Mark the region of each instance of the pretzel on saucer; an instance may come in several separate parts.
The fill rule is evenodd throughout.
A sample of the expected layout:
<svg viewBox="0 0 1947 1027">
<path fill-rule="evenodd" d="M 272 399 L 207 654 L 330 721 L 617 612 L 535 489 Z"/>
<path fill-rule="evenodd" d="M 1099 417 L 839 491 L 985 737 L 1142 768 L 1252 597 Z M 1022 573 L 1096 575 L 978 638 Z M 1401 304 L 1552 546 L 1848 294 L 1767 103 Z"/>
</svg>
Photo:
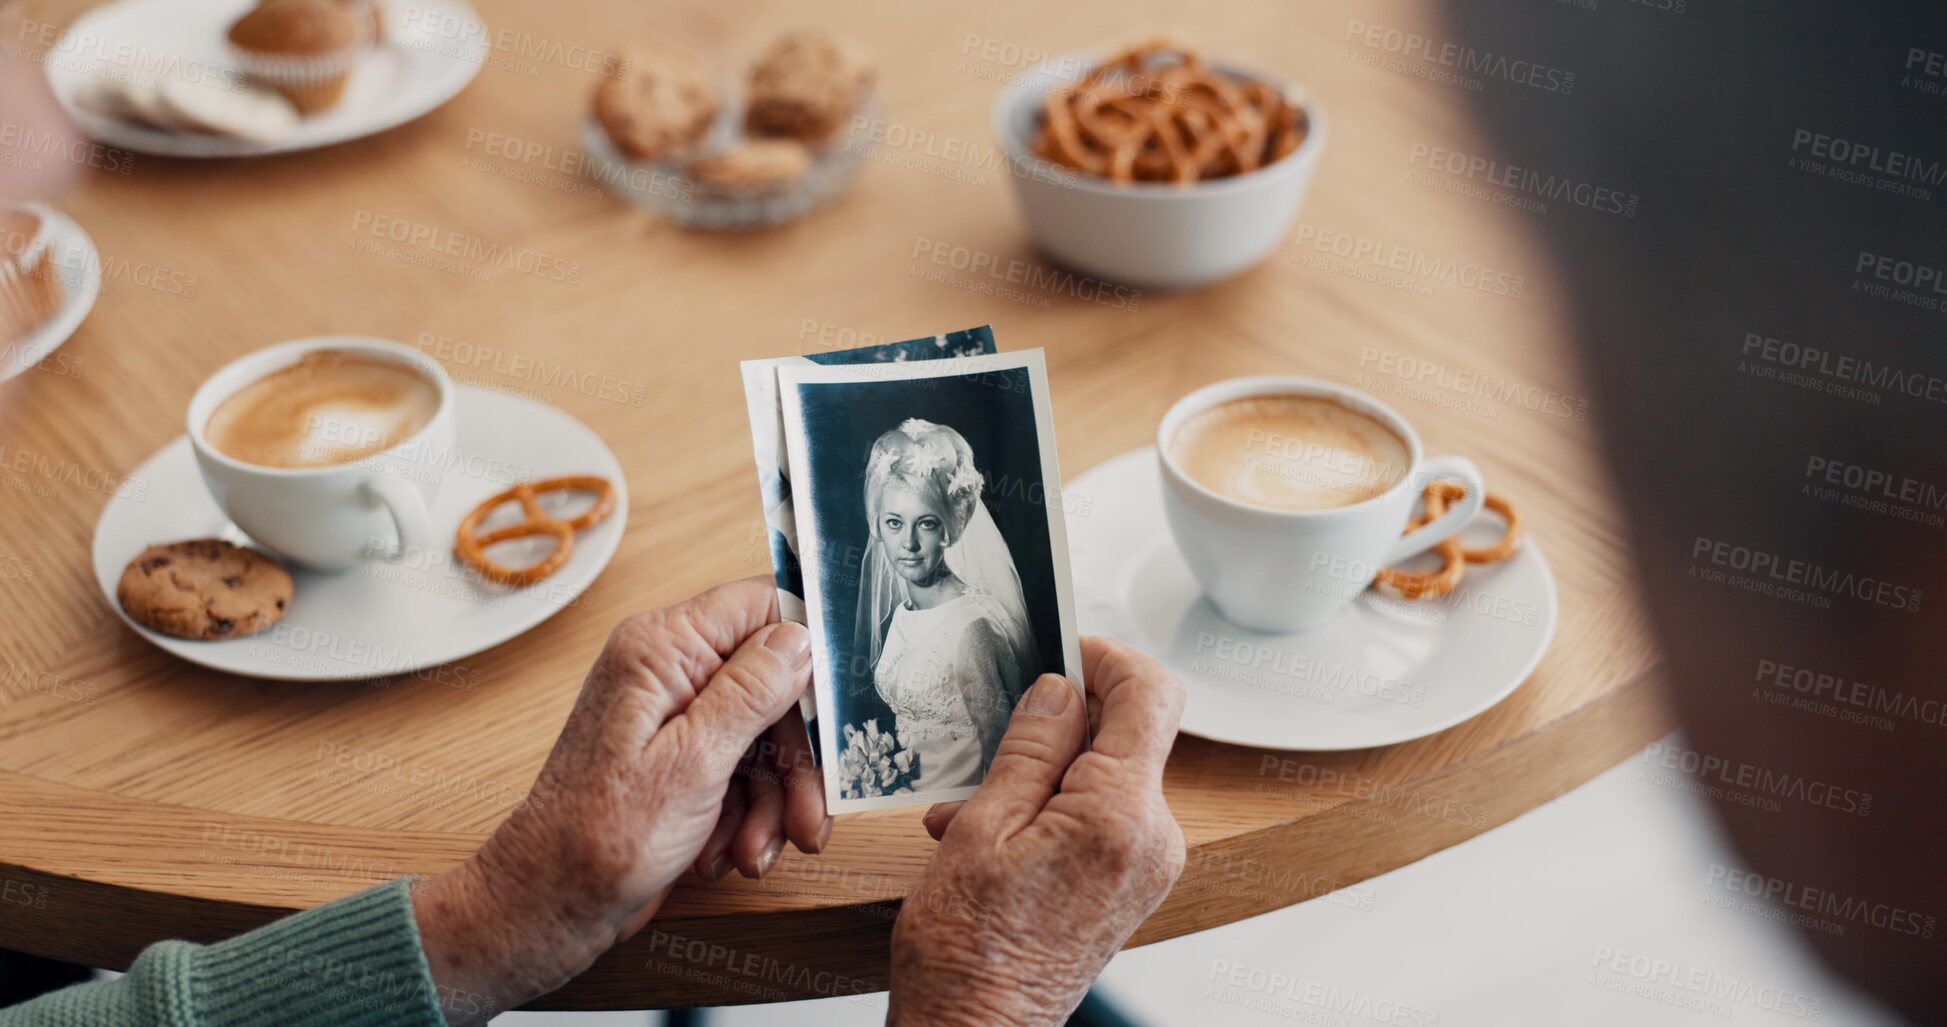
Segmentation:
<svg viewBox="0 0 1947 1027">
<path fill-rule="evenodd" d="M 1394 568 L 1381 568 L 1374 582 L 1383 590 L 1405 599 L 1437 599 L 1450 594 L 1462 580 L 1465 564 L 1458 541 L 1448 537 L 1428 551 L 1440 556 L 1443 562 L 1438 570 L 1425 572 L 1406 571 Z"/>
<path fill-rule="evenodd" d="M 614 486 L 599 476 L 570 476 L 521 483 L 480 503 L 456 527 L 455 553 L 486 579 L 508 586 L 525 586 L 541 580 L 558 570 L 572 556 L 576 532 L 593 526 L 613 511 L 615 500 Z M 489 558 L 485 551 L 490 546 L 513 539 L 546 535 L 555 539 L 555 545 L 545 558 L 525 568 L 510 568 Z M 594 493 L 597 498 L 588 510 L 566 521 L 550 517 L 540 507 L 537 495 L 562 489 Z M 476 528 L 490 513 L 511 499 L 520 502 L 525 520 L 478 535 Z"/>
<path fill-rule="evenodd" d="M 1513 554 L 1524 532 L 1524 527 L 1513 507 L 1505 498 L 1489 493 L 1484 496 L 1482 505 L 1502 517 L 1506 525 L 1503 536 L 1490 546 L 1472 548 L 1460 546 L 1457 536 L 1442 541 L 1431 550 L 1442 558 L 1441 568 L 1430 572 L 1412 572 L 1391 568 L 1381 569 L 1374 582 L 1384 589 L 1406 599 L 1439 598 L 1451 593 L 1460 584 L 1466 563 L 1491 563 L 1506 559 Z M 1463 496 L 1466 492 L 1460 483 L 1441 478 L 1429 484 L 1424 495 L 1424 513 L 1409 522 L 1405 530 L 1411 531 L 1435 519 L 1446 511 L 1448 503 Z"/>
</svg>

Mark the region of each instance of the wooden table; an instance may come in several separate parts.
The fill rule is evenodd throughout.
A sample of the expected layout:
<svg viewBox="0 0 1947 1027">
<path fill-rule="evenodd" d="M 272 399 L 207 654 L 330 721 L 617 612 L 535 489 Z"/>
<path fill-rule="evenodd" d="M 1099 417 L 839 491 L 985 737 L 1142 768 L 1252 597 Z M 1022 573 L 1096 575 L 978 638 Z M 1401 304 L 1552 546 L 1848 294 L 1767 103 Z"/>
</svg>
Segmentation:
<svg viewBox="0 0 1947 1027">
<path fill-rule="evenodd" d="M 1668 729 L 1650 644 L 1589 421 L 1560 415 L 1587 394 L 1570 363 L 1555 281 L 1530 232 L 1538 215 L 1409 181 L 1414 146 L 1485 150 L 1457 89 L 1349 58 L 1385 56 L 1345 37 L 1363 7 L 1226 3 L 1222 19 L 1147 0 L 1079 8 L 1026 1 L 846 5 L 842 28 L 876 53 L 888 135 L 851 195 L 802 223 L 766 234 L 694 234 L 622 205 L 574 170 L 595 51 L 659 32 L 739 64 L 806 9 L 785 3 L 640 5 L 484 1 L 497 49 L 474 85 L 440 112 L 379 137 L 293 158 L 203 164 L 137 156 L 128 175 L 93 173 L 57 200 L 91 232 L 109 266 L 105 294 L 57 364 L 0 387 L 0 568 L 6 600 L 0 630 L 0 946 L 118 969 L 158 938 L 215 939 L 403 873 L 440 871 L 472 851 L 531 782 L 611 624 L 728 578 L 765 571 L 766 553 L 735 361 L 992 322 L 1003 348 L 1046 347 L 1067 475 L 1147 442 L 1168 403 L 1194 386 L 1241 373 L 1298 372 L 1364 385 L 1414 418 L 1432 450 L 1466 452 L 1523 508 L 1558 577 L 1562 619 L 1551 650 L 1530 681 L 1488 714 L 1410 744 L 1342 754 L 1278 754 L 1180 738 L 1168 768 L 1167 792 L 1192 849 L 1181 883 L 1133 941 L 1154 942 L 1300 902 L 1425 857 L 1569 790 Z M 370 333 L 424 346 L 462 379 L 545 397 L 598 430 L 626 467 L 633 499 L 624 542 L 585 603 L 468 663 L 467 687 L 409 677 L 380 684 L 282 684 L 214 675 L 164 655 L 124 629 L 93 583 L 89 538 L 112 483 L 180 433 L 183 407 L 201 378 L 232 357 L 281 339 L 327 333 Z M 999 296 L 921 278 L 931 247 L 957 247 L 1046 270 L 1028 242 L 986 124 L 998 83 L 1044 55 L 1191 24 L 1206 49 L 1309 85 L 1330 113 L 1332 138 L 1292 243 L 1259 270 L 1200 293 L 1143 296 L 1134 310 L 1105 307 L 1062 279 Z M 843 818 L 821 859 L 786 855 L 769 880 L 679 888 L 654 927 L 538 1006 L 574 1009 L 763 1001 L 882 987 L 893 911 L 933 849 L 912 811 Z M 463 275 L 356 247 L 383 217 L 576 266 L 572 284 L 475 259 Z M 1440 37 L 1427 5 L 1400 5 L 1377 21 Z M 669 973 L 671 938 L 723 946 Z M 29 1 L 20 16 L 64 24 L 82 5 Z M 1463 376 L 1512 385 L 1479 398 Z"/>
</svg>

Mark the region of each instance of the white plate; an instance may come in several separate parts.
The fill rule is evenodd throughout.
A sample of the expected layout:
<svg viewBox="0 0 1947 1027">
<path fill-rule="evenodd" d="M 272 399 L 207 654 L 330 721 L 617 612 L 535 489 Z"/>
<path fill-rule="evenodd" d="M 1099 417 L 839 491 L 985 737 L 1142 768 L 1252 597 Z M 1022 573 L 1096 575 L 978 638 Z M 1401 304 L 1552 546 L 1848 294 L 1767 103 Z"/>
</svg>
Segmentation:
<svg viewBox="0 0 1947 1027">
<path fill-rule="evenodd" d="M 94 571 L 107 602 L 145 639 L 191 662 L 231 673 L 281 680 L 355 680 L 414 672 L 467 657 L 520 635 L 577 600 L 612 558 L 628 516 L 628 493 L 620 466 L 600 438 L 574 418 L 546 404 L 480 387 L 457 384 L 458 454 L 430 511 L 437 538 L 449 539 L 459 520 L 479 502 L 517 481 L 577 474 L 598 474 L 616 484 L 616 508 L 605 520 L 578 535 L 573 555 L 557 573 L 526 589 L 508 589 L 484 582 L 445 551 L 395 563 L 373 561 L 350 571 L 328 574 L 293 569 L 294 595 L 282 622 L 254 636 L 217 642 L 188 641 L 154 632 L 130 620 L 115 599 L 124 566 L 149 544 L 205 537 L 224 537 L 243 545 L 249 541 L 225 517 L 206 491 L 186 435 L 173 440 L 131 474 L 107 505 L 96 527 L 93 548 Z M 493 554 L 511 564 L 526 562 L 550 546 L 545 540 L 528 540 L 535 544 L 522 553 L 513 542 Z M 545 508 L 572 503 L 562 492 L 542 496 Z M 510 509 L 486 523 L 488 529 L 512 519 Z"/>
<path fill-rule="evenodd" d="M 225 33 L 234 20 L 256 5 L 257 0 L 119 0 L 90 10 L 72 24 L 45 57 L 49 82 L 62 107 L 98 141 L 130 150 L 172 157 L 215 158 L 254 156 L 311 149 L 375 134 L 421 117 L 457 95 L 479 71 L 489 54 L 485 24 L 464 0 L 380 0 L 387 15 L 386 41 L 358 61 L 341 102 L 329 110 L 304 119 L 297 131 L 278 143 L 268 145 L 222 136 L 142 128 L 80 109 L 74 95 L 91 80 L 148 77 L 173 68 L 190 75 L 234 75 L 230 64 Z"/>
<path fill-rule="evenodd" d="M 1298 635 L 1264 634 L 1232 625 L 1209 604 L 1174 544 L 1164 513 L 1155 451 L 1147 447 L 1107 461 L 1078 477 L 1064 491 L 1081 631 L 1123 639 L 1166 662 L 1184 679 L 1187 695 L 1182 731 L 1212 740 L 1255 747 L 1292 750 L 1346 750 L 1393 744 L 1434 733 L 1477 715 L 1507 696 L 1527 678 L 1547 648 L 1557 621 L 1557 596 L 1548 565 L 1531 537 L 1507 562 L 1469 566 L 1461 587 L 1443 601 L 1399 601 L 1369 589 L 1324 626 Z M 1498 524 L 1482 524 L 1466 532 L 1471 541 L 1485 544 Z"/>
<path fill-rule="evenodd" d="M 48 247 L 44 259 L 53 261 L 62 289 L 61 303 L 48 319 L 17 341 L 0 350 L 0 381 L 8 380 L 45 359 L 70 338 L 91 310 L 102 288 L 102 264 L 95 244 L 79 224 L 60 212 L 39 204 L 31 208 L 41 216 L 49 230 Z"/>
</svg>

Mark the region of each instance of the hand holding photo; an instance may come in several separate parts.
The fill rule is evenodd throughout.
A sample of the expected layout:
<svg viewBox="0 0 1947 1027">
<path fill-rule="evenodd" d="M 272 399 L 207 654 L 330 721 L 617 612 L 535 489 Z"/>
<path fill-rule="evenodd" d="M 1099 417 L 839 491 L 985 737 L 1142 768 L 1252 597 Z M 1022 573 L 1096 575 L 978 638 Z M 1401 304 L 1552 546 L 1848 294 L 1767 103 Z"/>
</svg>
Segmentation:
<svg viewBox="0 0 1947 1027">
<path fill-rule="evenodd" d="M 1064 674 L 1079 688 L 1080 663 L 1045 369 L 1039 350 L 900 367 L 785 367 L 778 370 L 789 462 L 796 476 L 797 528 L 804 565 L 822 748 L 837 757 L 825 765 L 827 802 L 833 813 L 965 799 L 983 779 L 1016 702 L 1042 673 Z"/>
</svg>

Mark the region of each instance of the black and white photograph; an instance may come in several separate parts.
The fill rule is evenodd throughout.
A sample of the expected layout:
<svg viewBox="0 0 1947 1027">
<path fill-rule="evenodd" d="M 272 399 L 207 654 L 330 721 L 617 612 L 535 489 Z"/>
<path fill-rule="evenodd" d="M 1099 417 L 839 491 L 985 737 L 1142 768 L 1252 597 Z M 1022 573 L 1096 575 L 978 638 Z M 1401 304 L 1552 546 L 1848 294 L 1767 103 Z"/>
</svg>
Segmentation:
<svg viewBox="0 0 1947 1027">
<path fill-rule="evenodd" d="M 983 779 L 1016 702 L 1043 673 L 1064 674 L 1080 686 L 1080 662 L 1073 611 L 1060 492 L 1044 364 L 1039 350 L 903 368 L 788 367 L 778 370 L 794 489 L 813 653 L 828 806 L 836 812 L 965 799 Z"/>
<path fill-rule="evenodd" d="M 995 346 L 991 327 L 983 326 L 899 342 L 741 362 L 741 367 L 764 516 L 764 529 L 776 587 L 780 619 L 800 623 L 805 621 L 802 574 L 776 371 L 785 366 L 856 365 L 897 365 L 911 362 L 948 360 L 994 354 Z M 815 697 L 807 691 L 800 703 L 813 761 L 822 762 L 823 753 L 818 730 Z"/>
</svg>

